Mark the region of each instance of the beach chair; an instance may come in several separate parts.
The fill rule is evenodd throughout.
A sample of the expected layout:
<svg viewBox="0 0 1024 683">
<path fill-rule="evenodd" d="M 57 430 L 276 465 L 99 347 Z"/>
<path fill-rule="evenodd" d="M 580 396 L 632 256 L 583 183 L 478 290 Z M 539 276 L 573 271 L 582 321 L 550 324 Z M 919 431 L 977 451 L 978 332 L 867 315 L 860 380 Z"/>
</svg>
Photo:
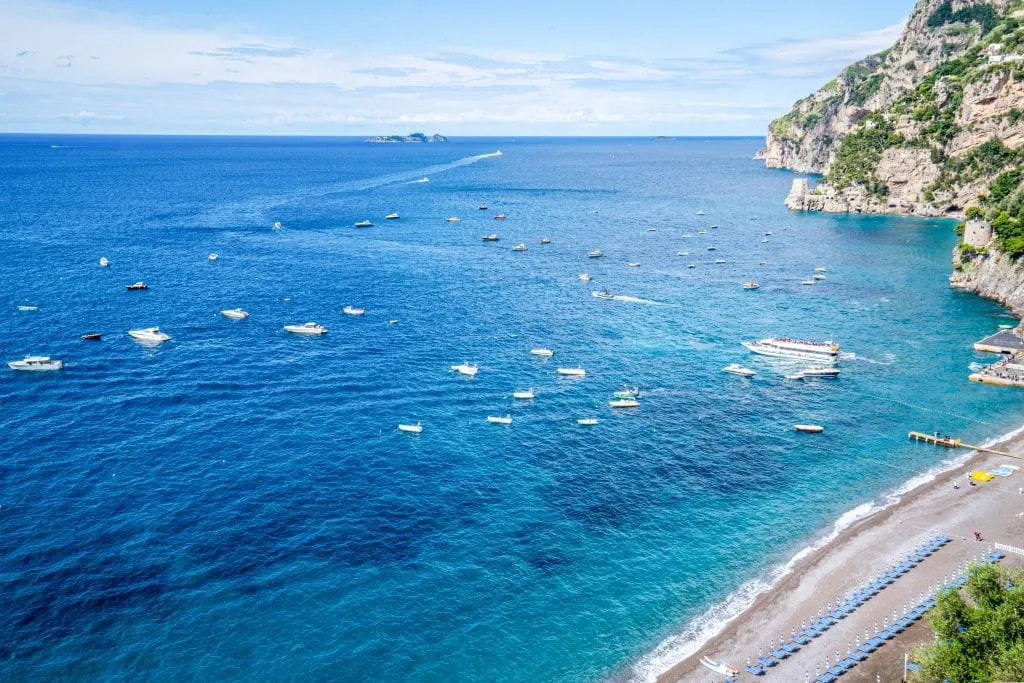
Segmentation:
<svg viewBox="0 0 1024 683">
<path fill-rule="evenodd" d="M 801 646 L 806 645 L 810 642 L 808 638 L 801 634 L 799 634 L 794 630 L 791 635 L 791 641 Z"/>
<path fill-rule="evenodd" d="M 835 676 L 826 671 L 816 676 L 814 680 L 820 683 L 832 683 L 836 680 Z"/>
<path fill-rule="evenodd" d="M 871 638 L 866 641 L 866 643 L 873 645 L 875 649 L 876 649 L 884 645 L 884 640 L 878 638 L 876 633 L 876 636 Z"/>
<path fill-rule="evenodd" d="M 769 655 L 776 660 L 780 661 L 783 660 L 789 656 L 789 652 L 783 649 L 779 648 L 780 649 L 774 649 L 769 651 Z"/>
<path fill-rule="evenodd" d="M 875 637 L 884 640 L 890 640 L 895 637 L 895 633 L 888 628 L 884 628 L 876 632 Z"/>
<path fill-rule="evenodd" d="M 867 654 L 863 651 L 855 649 L 848 653 L 847 658 L 856 662 L 860 662 L 867 659 Z"/>
<path fill-rule="evenodd" d="M 746 663 L 745 669 L 750 673 L 755 676 L 762 676 L 766 674 L 764 668 L 750 664 L 749 659 L 747 665 Z"/>
</svg>

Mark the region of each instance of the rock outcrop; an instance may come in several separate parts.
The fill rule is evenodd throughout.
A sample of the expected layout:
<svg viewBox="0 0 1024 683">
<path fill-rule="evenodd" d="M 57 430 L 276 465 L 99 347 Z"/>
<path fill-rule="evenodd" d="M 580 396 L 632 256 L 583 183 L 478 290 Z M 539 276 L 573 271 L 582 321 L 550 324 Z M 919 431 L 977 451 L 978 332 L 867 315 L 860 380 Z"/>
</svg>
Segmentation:
<svg viewBox="0 0 1024 683">
<path fill-rule="evenodd" d="M 1024 317 L 1024 268 L 1004 254 L 995 249 L 965 250 L 958 247 L 954 251 L 953 256 L 955 271 L 950 278 L 950 285 L 999 302 L 1007 307 L 1018 317 Z"/>
</svg>

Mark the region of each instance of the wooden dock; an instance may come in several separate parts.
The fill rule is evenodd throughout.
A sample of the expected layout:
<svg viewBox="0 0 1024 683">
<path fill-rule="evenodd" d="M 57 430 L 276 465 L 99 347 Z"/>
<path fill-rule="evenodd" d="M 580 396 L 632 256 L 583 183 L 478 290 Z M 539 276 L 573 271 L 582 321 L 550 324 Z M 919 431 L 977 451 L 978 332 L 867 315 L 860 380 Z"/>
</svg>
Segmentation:
<svg viewBox="0 0 1024 683">
<path fill-rule="evenodd" d="M 965 448 L 985 453 L 1020 459 L 1024 459 L 1018 456 L 988 448 L 964 443 L 959 439 L 955 439 L 951 437 L 940 437 L 930 434 L 913 431 L 910 431 L 907 437 L 916 441 L 928 443 L 947 448 Z"/>
</svg>

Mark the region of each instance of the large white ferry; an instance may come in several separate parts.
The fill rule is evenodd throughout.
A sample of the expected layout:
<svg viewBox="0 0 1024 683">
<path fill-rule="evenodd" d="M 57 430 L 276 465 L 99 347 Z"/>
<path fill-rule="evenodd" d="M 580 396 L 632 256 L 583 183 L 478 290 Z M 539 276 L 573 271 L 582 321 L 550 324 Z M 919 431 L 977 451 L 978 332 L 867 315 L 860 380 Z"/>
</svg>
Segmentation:
<svg viewBox="0 0 1024 683">
<path fill-rule="evenodd" d="M 785 338 L 769 338 L 753 342 L 743 342 L 743 346 L 755 353 L 763 355 L 787 358 L 812 359 L 818 362 L 834 362 L 837 358 L 840 349 L 839 345 L 832 341 L 815 342 Z"/>
</svg>

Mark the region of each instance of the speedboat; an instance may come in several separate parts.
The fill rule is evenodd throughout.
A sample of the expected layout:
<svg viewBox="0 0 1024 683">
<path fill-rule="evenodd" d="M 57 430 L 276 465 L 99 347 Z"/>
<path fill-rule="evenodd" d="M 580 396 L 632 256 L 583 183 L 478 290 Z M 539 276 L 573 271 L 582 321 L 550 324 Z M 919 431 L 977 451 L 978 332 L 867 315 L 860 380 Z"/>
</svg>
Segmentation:
<svg viewBox="0 0 1024 683">
<path fill-rule="evenodd" d="M 279 221 L 275 221 L 273 225 L 273 229 L 276 230 L 281 230 L 283 227 L 281 222 Z"/>
<path fill-rule="evenodd" d="M 714 672 L 727 678 L 736 678 L 740 672 L 736 669 L 722 662 L 710 659 L 707 657 L 701 657 L 700 662 L 702 665 Z"/>
<path fill-rule="evenodd" d="M 486 205 L 480 205 L 479 207 L 478 205 L 478 210 L 487 210 L 490 208 Z"/>
<path fill-rule="evenodd" d="M 698 210 L 696 213 L 696 215 L 701 216 L 706 215 L 704 211 L 702 210 Z"/>
<path fill-rule="evenodd" d="M 708 227 L 711 229 L 716 229 L 719 227 L 715 224 L 713 224 Z"/>
<path fill-rule="evenodd" d="M 18 305 L 16 310 L 27 312 L 34 311 L 38 311 L 38 306 L 32 305 Z"/>
<path fill-rule="evenodd" d="M 247 318 L 249 315 L 249 313 L 240 308 L 234 309 L 226 309 L 220 311 L 223 316 L 233 320 L 241 320 Z"/>
<path fill-rule="evenodd" d="M 557 368 L 557 374 L 563 376 L 583 377 L 587 374 L 584 369 L 580 368 Z"/>
<path fill-rule="evenodd" d="M 723 369 L 724 372 L 735 375 L 745 377 L 751 377 L 757 374 L 753 371 L 738 364 L 734 363 L 727 366 Z"/>
<path fill-rule="evenodd" d="M 800 285 L 806 286 L 810 286 L 815 284 L 815 280 L 811 279 L 812 280 L 807 280 L 801 281 Z"/>
<path fill-rule="evenodd" d="M 354 224 L 354 227 L 361 228 L 365 228 L 372 227 L 373 223 L 368 220 L 363 220 Z"/>
<path fill-rule="evenodd" d="M 823 427 L 819 425 L 802 424 L 798 424 L 793 426 L 796 431 L 810 433 L 819 433 L 823 432 Z"/>
<path fill-rule="evenodd" d="M 772 236 L 774 232 L 768 231 L 763 234 L 766 236 Z"/>
<path fill-rule="evenodd" d="M 385 216 L 386 221 L 387 220 L 392 220 L 399 219 L 400 217 L 399 213 L 395 212 L 394 212 Z"/>
<path fill-rule="evenodd" d="M 583 273 L 578 276 L 578 279 L 584 282 L 588 282 L 592 280 L 592 275 L 591 275 L 587 273 Z"/>
<path fill-rule="evenodd" d="M 839 376 L 840 372 L 839 368 L 824 367 L 811 367 L 802 371 L 802 374 L 807 377 L 819 377 L 834 378 Z"/>
<path fill-rule="evenodd" d="M 101 257 L 99 260 L 99 266 L 104 267 L 110 266 L 109 265 L 109 259 L 106 257 Z"/>
<path fill-rule="evenodd" d="M 326 327 L 313 322 L 309 322 L 299 325 L 285 325 L 284 330 L 293 334 L 306 335 L 320 335 L 324 334 L 328 331 Z"/>
<path fill-rule="evenodd" d="M 694 269 L 696 268 L 696 264 L 689 264 L 688 267 L 688 269 Z"/>
<path fill-rule="evenodd" d="M 770 241 L 766 238 L 763 238 L 761 241 L 761 243 L 767 243 Z"/>
<path fill-rule="evenodd" d="M 492 217 L 496 220 L 505 220 L 506 216 L 502 213 L 500 213 Z"/>
<path fill-rule="evenodd" d="M 530 355 L 541 357 L 553 357 L 553 351 L 549 349 L 545 348 L 535 348 L 530 351 Z"/>
<path fill-rule="evenodd" d="M 527 400 L 531 400 L 535 398 L 534 390 L 531 388 L 525 391 L 514 391 L 512 395 L 514 399 Z"/>
<path fill-rule="evenodd" d="M 453 216 L 446 219 L 446 222 L 451 223 L 458 223 L 462 220 L 457 216 Z"/>
<path fill-rule="evenodd" d="M 546 244 L 550 244 L 551 242 L 550 238 L 544 237 L 540 239 L 540 244 L 544 245 Z"/>
<path fill-rule="evenodd" d="M 826 279 L 826 276 L 823 274 L 817 273 L 813 275 L 813 279 L 816 281 L 821 281 Z"/>
<path fill-rule="evenodd" d="M 595 418 L 581 418 L 577 420 L 577 424 L 584 426 L 593 426 L 599 424 L 599 420 Z"/>
<path fill-rule="evenodd" d="M 135 291 L 146 290 L 149 288 L 148 285 L 141 281 L 126 286 L 126 289 L 130 291 Z"/>
<path fill-rule="evenodd" d="M 637 387 L 629 388 L 625 387 L 613 393 L 616 398 L 635 398 L 639 397 L 640 392 Z"/>
<path fill-rule="evenodd" d="M 365 307 L 356 307 L 349 305 L 343 308 L 342 311 L 344 314 L 352 316 L 361 316 L 365 314 Z"/>
<path fill-rule="evenodd" d="M 631 267 L 639 267 L 641 264 L 638 262 L 627 262 L 626 266 Z"/>
<path fill-rule="evenodd" d="M 788 380 L 801 380 L 805 379 L 805 375 L 802 371 L 797 373 L 789 374 L 784 375 L 784 378 Z"/>
<path fill-rule="evenodd" d="M 754 290 L 759 289 L 760 285 L 755 281 L 752 280 L 744 283 L 742 287 L 746 290 Z"/>
<path fill-rule="evenodd" d="M 826 272 L 826 268 L 822 267 L 819 267 L 814 269 L 814 272 L 820 273 L 824 273 Z"/>
<path fill-rule="evenodd" d="M 707 249 L 709 251 L 716 251 L 717 249 L 717 247 L 713 246 L 708 246 Z"/>
<path fill-rule="evenodd" d="M 7 364 L 12 370 L 27 371 L 48 371 L 61 370 L 64 366 L 63 361 L 45 356 L 27 356 L 22 360 L 12 361 Z"/>
<path fill-rule="evenodd" d="M 765 261 L 760 261 L 758 265 L 762 266 L 767 265 L 767 262 Z"/>
<path fill-rule="evenodd" d="M 600 250 L 593 250 L 586 253 L 587 257 L 592 258 L 597 258 L 602 256 L 602 254 Z"/>
<path fill-rule="evenodd" d="M 418 434 L 422 432 L 422 427 L 419 421 L 414 424 L 398 424 L 398 430 L 403 432 L 412 433 Z"/>
<path fill-rule="evenodd" d="M 632 408 L 639 407 L 640 404 L 638 400 L 631 398 L 627 399 L 616 399 L 608 402 L 610 408 Z"/>
<path fill-rule="evenodd" d="M 602 290 L 600 291 L 593 291 L 592 296 L 602 299 L 614 299 L 614 295 L 608 290 Z"/>
<path fill-rule="evenodd" d="M 688 256 L 688 251 L 678 251 L 676 255 L 681 257 L 684 256 Z"/>
<path fill-rule="evenodd" d="M 701 230 L 696 234 L 700 235 L 704 235 L 707 234 L 707 231 L 705 230 Z"/>
<path fill-rule="evenodd" d="M 517 244 L 513 247 L 513 251 L 519 252 L 523 252 L 527 250 L 527 247 L 525 243 L 520 243 L 518 244 Z"/>
<path fill-rule="evenodd" d="M 684 234 L 683 233 L 682 238 L 687 239 L 692 238 L 692 235 L 690 234 Z"/>
<path fill-rule="evenodd" d="M 725 264 L 727 260 L 723 259 L 717 259 L 713 262 L 716 264 Z"/>
<path fill-rule="evenodd" d="M 212 262 L 216 261 L 219 257 L 217 253 L 210 253 L 208 257 L 208 261 Z"/>
<path fill-rule="evenodd" d="M 461 375 L 473 377 L 477 374 L 479 368 L 475 365 L 469 364 L 465 362 L 461 364 L 450 366 L 450 370 L 457 372 Z"/>
<path fill-rule="evenodd" d="M 102 333 L 88 333 L 81 335 L 80 340 L 102 340 Z"/>
<path fill-rule="evenodd" d="M 657 229 L 655 228 L 649 228 L 648 227 L 647 232 L 657 232 Z"/>
<path fill-rule="evenodd" d="M 507 415 L 503 417 L 497 416 L 487 416 L 487 422 L 491 424 L 511 425 L 512 421 L 511 415 Z"/>
<path fill-rule="evenodd" d="M 495 242 L 500 240 L 497 234 L 489 234 L 491 235 L 486 235 L 483 237 L 483 241 Z"/>
<path fill-rule="evenodd" d="M 742 342 L 743 346 L 755 353 L 776 357 L 795 358 L 806 360 L 810 359 L 819 362 L 834 362 L 839 352 L 840 347 L 832 341 L 815 342 L 798 340 L 787 338 L 769 338 L 754 342 Z"/>
<path fill-rule="evenodd" d="M 163 332 L 157 327 L 134 329 L 128 331 L 129 336 L 137 341 L 152 343 L 161 343 L 170 340 L 170 336 Z"/>
</svg>

